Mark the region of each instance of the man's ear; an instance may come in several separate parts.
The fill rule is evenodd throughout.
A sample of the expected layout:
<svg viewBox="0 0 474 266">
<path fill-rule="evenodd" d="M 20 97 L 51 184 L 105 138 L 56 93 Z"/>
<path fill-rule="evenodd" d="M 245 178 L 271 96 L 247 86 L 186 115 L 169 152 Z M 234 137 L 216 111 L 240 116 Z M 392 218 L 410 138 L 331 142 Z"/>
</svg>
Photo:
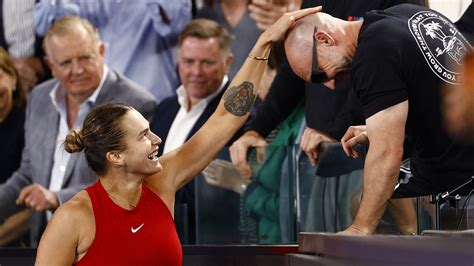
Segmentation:
<svg viewBox="0 0 474 266">
<path fill-rule="evenodd" d="M 50 69 L 51 71 L 53 67 L 53 64 L 49 58 L 48 56 L 44 56 L 43 58 L 45 63 L 46 63 L 46 64 Z"/>
<path fill-rule="evenodd" d="M 57 70 L 54 64 L 51 59 L 51 58 L 46 55 L 45 57 L 44 55 L 44 61 L 49 68 L 53 77 L 56 77 L 56 72 Z"/>
<path fill-rule="evenodd" d="M 121 153 L 117 151 L 110 151 L 106 153 L 106 157 L 107 161 L 113 165 L 117 166 L 121 166 L 124 164 L 123 159 L 123 157 Z"/>
<path fill-rule="evenodd" d="M 326 32 L 324 31 L 317 31 L 314 37 L 317 42 L 317 45 L 327 45 L 331 46 L 335 44 L 335 41 L 333 37 Z"/>
<path fill-rule="evenodd" d="M 105 46 L 103 42 L 100 42 L 98 49 L 100 55 L 103 57 L 105 56 Z"/>
</svg>

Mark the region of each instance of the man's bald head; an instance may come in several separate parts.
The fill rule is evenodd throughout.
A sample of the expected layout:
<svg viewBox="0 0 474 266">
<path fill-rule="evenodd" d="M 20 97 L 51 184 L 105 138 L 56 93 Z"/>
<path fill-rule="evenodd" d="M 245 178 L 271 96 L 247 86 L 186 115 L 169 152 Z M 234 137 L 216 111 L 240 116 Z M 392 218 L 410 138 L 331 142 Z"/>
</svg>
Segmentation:
<svg viewBox="0 0 474 266">
<path fill-rule="evenodd" d="M 293 27 L 287 33 L 284 44 L 286 55 L 293 70 L 299 77 L 307 81 L 309 81 L 311 77 L 311 66 L 313 54 L 313 45 L 314 37 L 313 35 L 315 27 L 319 30 L 325 29 L 325 20 L 330 15 L 320 12 L 309 15 L 297 21 Z"/>
<path fill-rule="evenodd" d="M 311 81 L 311 75 L 312 61 L 314 60 L 313 49 L 314 42 L 316 41 L 317 53 L 317 60 L 320 69 L 324 71 L 329 78 L 334 78 L 337 72 L 347 68 L 348 63 L 347 56 L 347 48 L 345 42 L 348 35 L 345 32 L 349 25 L 348 23 L 323 12 L 313 14 L 309 15 L 297 21 L 293 27 L 287 33 L 284 45 L 287 58 L 293 71 L 301 78 L 307 81 Z"/>
</svg>

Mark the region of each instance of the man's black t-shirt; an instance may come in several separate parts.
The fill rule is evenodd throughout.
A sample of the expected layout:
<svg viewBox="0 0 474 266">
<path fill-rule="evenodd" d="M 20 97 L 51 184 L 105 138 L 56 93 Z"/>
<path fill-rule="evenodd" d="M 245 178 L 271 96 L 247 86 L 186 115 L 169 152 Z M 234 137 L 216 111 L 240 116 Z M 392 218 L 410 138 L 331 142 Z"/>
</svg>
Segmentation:
<svg viewBox="0 0 474 266">
<path fill-rule="evenodd" d="M 265 138 L 281 122 L 290 114 L 301 100 L 305 98 L 305 116 L 308 127 L 324 132 L 337 139 L 341 138 L 349 126 L 365 124 L 361 106 L 351 87 L 350 81 L 346 79 L 337 79 L 335 90 L 331 90 L 321 84 L 313 84 L 305 82 L 292 72 L 286 58 L 273 82 L 267 98 L 257 110 L 256 115 L 247 125 L 247 130 L 253 129 Z M 321 5 L 324 12 L 341 19 L 350 21 L 361 20 L 366 12 L 375 9 L 385 9 L 392 6 L 404 3 L 414 3 L 423 4 L 424 0 L 308 0 L 303 0 L 300 8 L 307 8 Z"/>
<path fill-rule="evenodd" d="M 461 63 L 463 55 L 471 46 L 448 19 L 436 12 L 423 7 L 411 5 L 400 5 L 381 11 L 373 11 L 366 14 L 359 36 L 357 50 L 354 57 L 351 75 L 353 86 L 364 107 L 364 111 L 367 118 L 389 107 L 408 100 L 409 108 L 406 130 L 411 154 L 411 168 L 415 177 L 429 180 L 429 187 L 424 189 L 428 192 L 439 192 L 451 189 L 467 180 L 474 172 L 474 147 L 459 143 L 455 138 L 447 133 L 442 122 L 440 89 L 449 84 L 458 85 L 460 74 L 456 69 Z"/>
</svg>

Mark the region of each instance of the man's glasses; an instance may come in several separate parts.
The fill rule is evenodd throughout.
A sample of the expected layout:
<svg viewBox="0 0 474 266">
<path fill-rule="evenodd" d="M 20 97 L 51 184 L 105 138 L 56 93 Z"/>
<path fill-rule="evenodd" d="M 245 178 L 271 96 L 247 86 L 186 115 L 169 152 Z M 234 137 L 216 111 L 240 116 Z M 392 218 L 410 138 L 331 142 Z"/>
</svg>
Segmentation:
<svg viewBox="0 0 474 266">
<path fill-rule="evenodd" d="M 315 27 L 314 26 L 313 39 L 313 46 L 312 63 L 311 82 L 314 83 L 323 83 L 329 80 L 325 72 L 320 69 L 318 65 L 317 56 L 317 50 L 315 34 L 317 32 L 317 28 Z"/>
</svg>

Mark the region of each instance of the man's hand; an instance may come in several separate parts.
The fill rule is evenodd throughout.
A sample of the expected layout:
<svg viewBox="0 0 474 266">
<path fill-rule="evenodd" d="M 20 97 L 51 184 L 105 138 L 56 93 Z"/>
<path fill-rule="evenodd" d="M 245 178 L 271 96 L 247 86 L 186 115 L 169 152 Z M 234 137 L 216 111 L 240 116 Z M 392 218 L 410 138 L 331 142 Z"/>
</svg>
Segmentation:
<svg viewBox="0 0 474 266">
<path fill-rule="evenodd" d="M 252 172 L 250 167 L 247 161 L 247 153 L 250 147 L 262 147 L 267 146 L 267 142 L 257 132 L 253 131 L 248 131 L 239 138 L 239 139 L 234 142 L 229 149 L 232 162 L 243 177 L 248 178 L 252 177 Z"/>
<path fill-rule="evenodd" d="M 308 8 L 294 11 L 285 13 L 273 24 L 267 28 L 267 30 L 260 36 L 267 42 L 273 43 L 281 40 L 290 27 L 292 27 L 297 20 L 311 14 L 313 14 L 321 11 L 323 7 L 319 6 L 318 7 Z"/>
<path fill-rule="evenodd" d="M 357 156 L 353 151 L 354 144 L 368 142 L 367 135 L 370 139 L 370 146 L 365 161 L 363 183 L 363 196 L 352 226 L 346 230 L 348 233 L 360 232 L 371 234 L 374 232 L 379 222 L 392 195 L 399 175 L 400 165 L 403 155 L 403 147 L 405 136 L 405 127 L 408 114 L 408 100 L 407 100 L 380 111 L 366 119 L 367 127 L 351 127 L 343 138 L 344 148 L 349 148 L 346 153 Z"/>
<path fill-rule="evenodd" d="M 336 140 L 327 135 L 323 133 L 308 127 L 306 127 L 303 134 L 300 145 L 301 149 L 305 152 L 309 159 L 312 165 L 315 166 L 318 162 L 320 150 L 320 144 L 325 143 L 329 143 L 336 142 Z"/>
<path fill-rule="evenodd" d="M 354 147 L 358 145 L 359 144 L 364 144 L 369 143 L 369 140 L 367 134 L 367 130 L 365 125 L 360 125 L 362 126 L 352 126 L 348 128 L 348 129 L 342 138 L 341 141 L 343 148 L 346 154 L 354 158 L 359 158 L 359 154 L 358 152 Z"/>
<path fill-rule="evenodd" d="M 34 184 L 26 187 L 22 189 L 19 196 L 15 202 L 19 205 L 24 204 L 28 207 L 36 211 L 55 210 L 59 205 L 59 201 L 55 193 L 52 192 L 38 184 Z"/>
<path fill-rule="evenodd" d="M 20 88 L 28 94 L 31 90 L 40 80 L 44 78 L 45 74 L 45 71 L 40 61 L 37 57 L 29 57 L 31 58 L 19 59 L 15 59 L 14 62 L 15 67 L 19 75 L 19 83 Z"/>
<path fill-rule="evenodd" d="M 247 185 L 249 182 L 249 180 L 242 177 L 235 167 L 231 162 L 219 159 L 214 159 L 202 172 L 206 180 L 209 184 L 231 190 L 237 193 L 241 193 L 243 185 Z"/>
<path fill-rule="evenodd" d="M 371 233 L 369 229 L 362 228 L 357 226 L 353 224 L 345 230 L 344 231 L 338 232 L 338 234 L 343 235 L 371 235 Z"/>
<path fill-rule="evenodd" d="M 258 28 L 262 30 L 265 30 L 282 16 L 285 12 L 289 11 L 293 11 L 299 9 L 293 1 L 286 5 L 278 5 L 274 3 L 270 2 L 266 0 L 253 0 L 251 4 L 249 4 L 250 17 L 255 21 Z"/>
</svg>

